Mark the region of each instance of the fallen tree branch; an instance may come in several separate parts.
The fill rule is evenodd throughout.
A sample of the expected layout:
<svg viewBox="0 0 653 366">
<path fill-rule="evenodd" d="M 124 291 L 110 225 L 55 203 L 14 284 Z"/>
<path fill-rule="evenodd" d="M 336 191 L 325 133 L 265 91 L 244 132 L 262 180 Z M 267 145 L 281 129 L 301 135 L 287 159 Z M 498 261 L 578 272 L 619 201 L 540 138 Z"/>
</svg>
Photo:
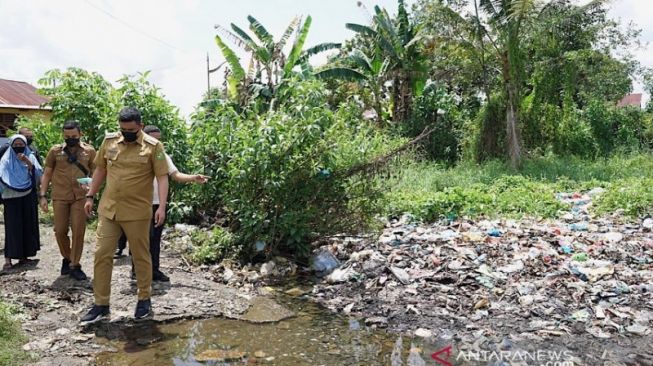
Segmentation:
<svg viewBox="0 0 653 366">
<path fill-rule="evenodd" d="M 367 172 L 377 169 L 381 166 L 386 164 L 389 160 L 415 145 L 427 137 L 435 131 L 435 127 L 430 128 L 426 127 L 422 132 L 422 133 L 412 140 L 384 156 L 379 157 L 370 162 L 364 163 L 353 167 L 341 174 L 342 178 L 348 178 L 360 173 Z"/>
</svg>

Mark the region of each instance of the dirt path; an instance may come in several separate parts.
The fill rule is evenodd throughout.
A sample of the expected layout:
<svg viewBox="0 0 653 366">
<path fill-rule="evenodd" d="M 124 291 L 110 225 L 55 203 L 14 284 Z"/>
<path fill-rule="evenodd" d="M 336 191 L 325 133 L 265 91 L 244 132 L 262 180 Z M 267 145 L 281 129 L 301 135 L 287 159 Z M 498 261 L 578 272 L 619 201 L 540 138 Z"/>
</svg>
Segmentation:
<svg viewBox="0 0 653 366">
<path fill-rule="evenodd" d="M 94 232 L 87 232 L 86 243 L 81 265 L 89 277 L 88 281 L 78 282 L 67 276 L 59 276 L 61 259 L 51 226 L 41 225 L 41 237 L 42 247 L 37 257 L 41 261 L 33 267 L 15 270 L 0 275 L 0 296 L 4 301 L 18 305 L 23 311 L 23 327 L 30 341 L 23 348 L 40 356 L 37 365 L 85 365 L 91 363 L 95 354 L 106 349 L 98 337 L 109 337 L 133 325 L 131 320 L 136 303 L 136 284 L 130 277 L 130 264 L 128 256 L 115 261 L 112 285 L 112 319 L 110 323 L 83 330 L 78 325 L 79 318 L 93 302 L 91 280 L 93 273 L 93 253 L 95 245 Z M 204 273 L 191 269 L 174 253 L 163 247 L 161 262 L 161 269 L 171 277 L 171 284 L 155 283 L 153 287 L 153 306 L 155 313 L 154 322 L 162 322 L 185 318 L 203 318 L 220 316 L 239 318 L 252 304 L 253 295 L 242 290 L 228 287 L 206 279 Z M 0 223 L 0 240 L 4 241 L 4 227 Z"/>
</svg>

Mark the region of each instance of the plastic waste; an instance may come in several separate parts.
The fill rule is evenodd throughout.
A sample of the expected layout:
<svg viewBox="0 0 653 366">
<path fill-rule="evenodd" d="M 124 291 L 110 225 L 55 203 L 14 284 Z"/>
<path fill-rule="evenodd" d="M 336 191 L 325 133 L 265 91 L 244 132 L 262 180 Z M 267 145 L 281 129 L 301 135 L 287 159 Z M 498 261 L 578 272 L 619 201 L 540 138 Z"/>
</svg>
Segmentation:
<svg viewBox="0 0 653 366">
<path fill-rule="evenodd" d="M 610 243 L 618 243 L 622 241 L 624 236 L 623 235 L 623 234 L 616 232 L 609 232 L 604 235 L 604 240 Z"/>
<path fill-rule="evenodd" d="M 614 266 L 611 262 L 607 261 L 599 260 L 589 260 L 581 264 L 570 264 L 572 272 L 578 276 L 585 281 L 595 282 L 606 276 L 614 274 Z"/>
<path fill-rule="evenodd" d="M 452 239 L 457 238 L 461 235 L 455 231 L 451 230 L 445 230 L 440 233 L 440 238 L 443 240 L 448 240 Z"/>
<path fill-rule="evenodd" d="M 275 262 L 274 261 L 270 261 L 265 263 L 261 266 L 260 273 L 263 276 L 267 276 L 271 274 L 274 270 L 276 266 Z"/>
<path fill-rule="evenodd" d="M 255 248 L 257 252 L 260 252 L 264 250 L 266 246 L 265 242 L 261 241 L 257 241 L 255 244 Z"/>
<path fill-rule="evenodd" d="M 588 258 L 587 253 L 577 253 L 572 256 L 572 260 L 579 262 L 584 262 L 588 260 Z"/>
<path fill-rule="evenodd" d="M 653 231 L 653 218 L 649 218 L 651 217 L 644 219 L 642 226 L 646 231 Z"/>
<path fill-rule="evenodd" d="M 570 230 L 578 232 L 579 231 L 587 231 L 588 229 L 588 224 L 585 222 L 578 222 L 580 223 L 575 223 L 570 225 Z"/>
<path fill-rule="evenodd" d="M 346 282 L 353 278 L 358 274 L 350 268 L 346 268 L 342 269 L 338 268 L 340 269 L 335 269 L 332 273 L 327 276 L 327 281 L 330 283 L 337 283 Z"/>
<path fill-rule="evenodd" d="M 327 179 L 330 178 L 331 174 L 331 172 L 329 169 L 325 168 L 326 169 L 320 169 L 318 173 L 318 176 L 323 179 Z"/>
<path fill-rule="evenodd" d="M 487 230 L 487 235 L 493 237 L 501 237 L 502 235 L 501 231 L 495 228 L 494 228 Z"/>
<path fill-rule="evenodd" d="M 590 313 L 586 310 L 585 309 L 577 311 L 571 315 L 571 318 L 576 321 L 580 322 L 584 322 L 588 320 L 590 317 Z"/>
<path fill-rule="evenodd" d="M 313 268 L 316 273 L 321 276 L 327 275 L 337 268 L 340 264 L 339 260 L 330 252 L 326 250 L 319 253 L 313 257 Z"/>
<path fill-rule="evenodd" d="M 568 245 L 564 245 L 560 247 L 561 251 L 566 254 L 570 254 L 574 251 L 573 247 L 572 247 Z"/>
</svg>

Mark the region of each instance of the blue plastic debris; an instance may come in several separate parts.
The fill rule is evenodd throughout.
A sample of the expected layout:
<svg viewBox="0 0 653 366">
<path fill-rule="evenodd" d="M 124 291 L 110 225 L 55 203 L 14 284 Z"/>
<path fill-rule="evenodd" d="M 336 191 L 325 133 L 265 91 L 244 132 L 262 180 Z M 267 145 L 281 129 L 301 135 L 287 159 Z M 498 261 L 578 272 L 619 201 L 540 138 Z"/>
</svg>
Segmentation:
<svg viewBox="0 0 653 366">
<path fill-rule="evenodd" d="M 501 237 L 502 235 L 501 231 L 495 228 L 494 228 L 487 230 L 487 235 L 491 236 L 492 237 Z"/>
<path fill-rule="evenodd" d="M 569 228 L 573 231 L 587 231 L 588 229 L 588 224 L 584 222 L 580 222 L 572 224 L 571 224 Z"/>
<path fill-rule="evenodd" d="M 571 246 L 563 245 L 565 246 L 561 246 L 561 250 L 566 254 L 570 254 L 574 251 L 572 247 Z"/>
</svg>

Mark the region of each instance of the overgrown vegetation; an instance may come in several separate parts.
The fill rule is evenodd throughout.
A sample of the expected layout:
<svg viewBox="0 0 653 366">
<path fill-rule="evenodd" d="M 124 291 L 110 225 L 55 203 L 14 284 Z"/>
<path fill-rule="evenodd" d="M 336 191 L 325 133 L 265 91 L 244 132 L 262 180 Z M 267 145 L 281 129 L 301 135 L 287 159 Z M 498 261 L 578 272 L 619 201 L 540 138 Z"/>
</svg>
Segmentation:
<svg viewBox="0 0 653 366">
<path fill-rule="evenodd" d="M 593 213 L 598 215 L 611 213 L 623 208 L 625 214 L 637 217 L 651 212 L 653 205 L 653 192 L 650 183 L 653 178 L 653 155 L 648 153 L 629 156 L 616 155 L 610 158 L 590 161 L 576 157 L 559 158 L 553 155 L 526 160 L 521 170 L 517 172 L 504 162 L 493 161 L 478 165 L 474 163 L 464 163 L 450 169 L 427 162 L 402 161 L 397 164 L 403 166 L 392 178 L 383 180 L 384 187 L 389 192 L 385 199 L 386 214 L 391 215 L 411 214 L 416 220 L 431 221 L 463 216 L 516 217 L 528 216 L 548 218 L 555 217 L 563 206 L 556 198 L 556 193 L 585 191 L 600 187 L 607 190 L 598 197 L 593 208 Z"/>
<path fill-rule="evenodd" d="M 42 92 L 51 97 L 55 125 L 73 117 L 81 122 L 90 142 L 99 144 L 105 130 L 115 130 L 115 114 L 121 105 L 133 105 L 143 110 L 145 123 L 154 122 L 163 129 L 166 147 L 181 170 L 201 172 L 211 176 L 210 184 L 175 190 L 168 217 L 216 227 L 211 234 L 201 238 L 195 261 L 216 261 L 234 254 L 246 259 L 282 253 L 302 258 L 309 253 L 311 240 L 321 235 L 365 230 L 375 216 L 409 213 L 425 221 L 462 216 L 554 216 L 563 208 L 555 193 L 602 187 L 607 190 L 595 203 L 594 214 L 607 214 L 622 208 L 631 217 L 652 212 L 650 150 L 653 145 L 653 108 L 619 107 L 616 102 L 632 90 L 633 80 L 642 77 L 646 88 L 653 91 L 653 72 L 643 68 L 631 57 L 640 31 L 610 19 L 605 1 L 593 1 L 580 5 L 570 0 L 536 1 L 512 0 L 418 0 L 411 9 L 399 0 L 396 13 L 374 6 L 367 24 L 342 24 L 354 33 L 349 41 L 310 46 L 311 16 L 293 18 L 281 35 L 273 35 L 255 18 L 249 15 L 247 31 L 236 24 L 216 27 L 216 48 L 224 56 L 224 85 L 207 93 L 186 125 L 145 74 L 122 78 L 116 88 L 97 74 L 74 68 L 48 72 L 42 81 Z M 42 121 L 25 121 L 33 126 L 41 144 L 59 142 L 58 131 Z M 337 49 L 324 66 L 308 62 L 315 53 Z M 399 147 L 418 137 L 422 138 L 402 156 L 393 156 Z M 248 53 L 246 60 L 239 59 L 234 46 Z"/>
<path fill-rule="evenodd" d="M 251 256 L 255 255 L 254 243 L 265 243 L 265 252 L 285 252 L 299 256 L 307 256 L 309 248 L 308 243 L 314 236 L 364 230 L 377 209 L 377 201 L 380 196 L 375 181 L 347 173 L 352 169 L 386 153 L 400 144 L 402 140 L 385 134 L 361 118 L 361 109 L 353 104 L 344 104 L 336 111 L 327 108 L 323 85 L 317 81 L 291 82 L 280 98 L 282 104 L 278 110 L 261 115 L 240 115 L 228 106 L 215 111 L 203 110 L 195 115 L 191 138 L 193 150 L 205 159 L 205 172 L 215 178 L 195 196 L 197 206 L 209 211 L 220 209 L 227 219 L 227 224 L 235 235 L 236 251 Z"/>
<path fill-rule="evenodd" d="M 26 338 L 23 334 L 18 322 L 14 318 L 16 312 L 15 308 L 0 301 L 0 366 L 11 366 L 24 364 L 30 360 L 29 355 L 22 350 L 22 346 L 25 342 Z"/>
</svg>

